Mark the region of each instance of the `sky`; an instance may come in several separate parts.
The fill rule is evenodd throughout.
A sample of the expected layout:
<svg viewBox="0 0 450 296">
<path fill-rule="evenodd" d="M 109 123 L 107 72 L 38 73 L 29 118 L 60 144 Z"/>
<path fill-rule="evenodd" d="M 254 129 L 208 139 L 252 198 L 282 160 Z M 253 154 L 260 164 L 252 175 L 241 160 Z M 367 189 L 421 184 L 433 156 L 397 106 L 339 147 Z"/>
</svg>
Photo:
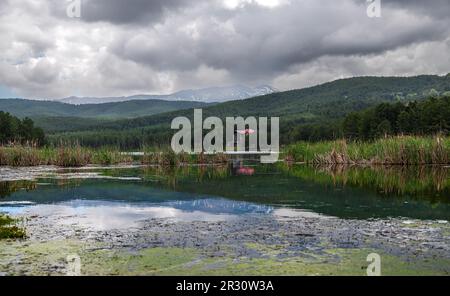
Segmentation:
<svg viewBox="0 0 450 296">
<path fill-rule="evenodd" d="M 450 72 L 450 0 L 380 0 L 381 17 L 369 17 L 367 9 L 370 4 L 365 0 L 119 0 L 80 0 L 80 17 L 75 17 L 78 11 L 73 0 L 0 0 L 0 97 L 14 96 L 35 99 L 56 99 L 71 96 L 122 96 L 138 94 L 166 94 L 185 89 L 242 84 L 253 86 L 268 84 L 280 90 L 296 89 L 346 77 L 369 75 L 384 76 L 409 76 L 421 74 L 445 74 Z M 69 4 L 73 9 L 67 13 Z"/>
</svg>

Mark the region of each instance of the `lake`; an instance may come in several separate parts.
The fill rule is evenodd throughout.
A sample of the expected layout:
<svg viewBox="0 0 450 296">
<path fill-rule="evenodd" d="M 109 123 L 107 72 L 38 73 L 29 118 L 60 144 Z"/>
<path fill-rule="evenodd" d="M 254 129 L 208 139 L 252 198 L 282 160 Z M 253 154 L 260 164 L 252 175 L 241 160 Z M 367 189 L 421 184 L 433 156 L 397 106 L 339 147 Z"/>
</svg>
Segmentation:
<svg viewBox="0 0 450 296">
<path fill-rule="evenodd" d="M 145 167 L 117 167 L 66 169 L 47 167 L 26 169 L 0 168 L 0 211 L 21 219 L 29 237 L 26 241 L 4 242 L 0 259 L 0 272 L 7 274 L 65 274 L 67 267 L 64 257 L 69 253 L 81 254 L 85 274 L 354 274 L 364 274 L 365 258 L 370 252 L 381 253 L 386 259 L 385 274 L 446 274 L 450 269 L 449 221 L 450 217 L 450 188 L 449 167 L 316 167 L 283 164 L 265 165 L 241 161 L 225 166 Z M 106 259 L 97 262 L 97 258 L 111 258 L 111 253 L 124 259 L 118 262 Z M 28 258 L 27 263 L 11 264 L 20 257 Z M 51 255 L 53 250 L 67 250 Z"/>
</svg>

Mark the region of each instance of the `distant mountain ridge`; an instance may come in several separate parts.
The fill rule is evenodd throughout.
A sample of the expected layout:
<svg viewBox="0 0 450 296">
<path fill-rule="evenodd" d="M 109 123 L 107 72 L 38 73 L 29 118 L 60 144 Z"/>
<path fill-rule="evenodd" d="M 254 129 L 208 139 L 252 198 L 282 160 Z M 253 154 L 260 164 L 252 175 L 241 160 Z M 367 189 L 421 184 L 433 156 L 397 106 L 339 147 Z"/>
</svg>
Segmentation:
<svg viewBox="0 0 450 296">
<path fill-rule="evenodd" d="M 193 108 L 202 108 L 211 104 L 199 102 L 184 101 L 148 100 L 135 100 L 119 102 L 96 104 L 90 104 L 76 105 L 52 101 L 43 101 L 19 99 L 0 99 L 0 111 L 8 112 L 20 118 L 28 117 L 32 118 L 55 117 L 60 118 L 62 117 L 75 118 L 116 119 L 133 118 L 144 116 L 148 116 L 167 112 Z"/>
<path fill-rule="evenodd" d="M 65 98 L 57 101 L 64 103 L 76 105 L 93 104 L 98 104 L 129 101 L 136 100 L 154 100 L 177 101 L 187 101 L 208 103 L 229 101 L 236 100 L 241 100 L 249 98 L 273 93 L 278 91 L 269 85 L 264 85 L 256 87 L 250 87 L 242 85 L 232 85 L 234 86 L 216 87 L 212 87 L 208 88 L 183 90 L 169 95 L 145 95 L 145 94 L 122 97 L 78 97 L 74 96 Z"/>
<path fill-rule="evenodd" d="M 357 77 L 337 80 L 308 88 L 274 93 L 250 98 L 219 103 L 208 103 L 188 101 L 146 100 L 138 100 L 133 96 L 135 100 L 115 103 L 72 105 L 58 102 L 5 99 L 0 100 L 0 111 L 7 111 L 18 117 L 28 116 L 36 121 L 36 125 L 42 127 L 47 133 L 72 132 L 62 135 L 77 141 L 83 136 L 83 143 L 90 145 L 97 142 L 100 137 L 109 144 L 120 143 L 122 137 L 133 138 L 136 143 L 144 141 L 149 144 L 156 139 L 162 142 L 170 138 L 170 121 L 177 116 L 193 117 L 193 108 L 202 108 L 204 116 L 217 116 L 223 118 L 227 116 L 279 116 L 281 124 L 280 134 L 298 125 L 329 122 L 346 116 L 349 112 L 361 110 L 385 102 L 408 102 L 438 95 L 448 95 L 450 90 L 450 74 L 444 76 L 430 75 L 423 75 L 411 77 Z M 183 91 L 177 98 L 185 98 L 191 95 L 189 91 Z M 206 96 L 209 89 L 204 89 Z"/>
<path fill-rule="evenodd" d="M 203 117 L 216 116 L 222 118 L 229 116 L 280 116 L 280 134 L 288 134 L 288 130 L 299 125 L 331 122 L 337 119 L 342 118 L 352 111 L 359 111 L 384 102 L 389 103 L 401 102 L 405 103 L 438 95 L 448 95 L 450 90 L 450 74 L 445 76 L 425 75 L 410 77 L 357 77 L 338 80 L 307 88 L 276 93 L 240 100 L 211 104 L 203 108 Z M 193 109 L 185 109 L 166 113 L 130 119 L 123 119 L 105 122 L 100 122 L 82 127 L 65 124 L 64 128 L 53 129 L 53 125 L 62 127 L 62 119 L 55 119 L 54 124 L 49 120 L 40 126 L 51 132 L 68 131 L 73 133 L 62 135 L 68 139 L 79 140 L 83 135 L 83 143 L 87 145 L 99 144 L 97 134 L 100 130 L 106 141 L 111 140 L 109 144 L 118 143 L 124 135 L 142 142 L 150 143 L 154 141 L 163 142 L 170 138 L 170 123 L 173 118 L 180 116 L 193 117 Z"/>
</svg>

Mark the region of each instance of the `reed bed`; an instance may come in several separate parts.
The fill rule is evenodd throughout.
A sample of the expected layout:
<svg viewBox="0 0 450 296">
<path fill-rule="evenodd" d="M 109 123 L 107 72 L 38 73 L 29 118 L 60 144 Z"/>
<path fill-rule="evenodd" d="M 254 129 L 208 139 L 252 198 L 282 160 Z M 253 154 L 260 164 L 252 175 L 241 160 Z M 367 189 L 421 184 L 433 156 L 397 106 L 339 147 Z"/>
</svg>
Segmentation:
<svg viewBox="0 0 450 296">
<path fill-rule="evenodd" d="M 88 165 L 112 165 L 138 163 L 146 165 L 175 166 L 189 164 L 224 164 L 228 162 L 229 158 L 224 154 L 216 154 L 212 155 L 200 154 L 188 154 L 186 153 L 176 154 L 170 149 L 160 150 L 153 150 L 146 148 L 143 156 L 139 160 L 134 160 L 132 156 L 121 152 L 117 149 L 113 148 L 99 148 L 95 149 L 83 147 L 78 145 L 72 146 L 46 147 L 40 148 L 29 146 L 16 145 L 0 147 L 0 166 L 6 166 L 21 167 L 47 165 L 53 165 L 63 167 L 80 167 Z"/>
<path fill-rule="evenodd" d="M 130 156 L 122 155 L 118 150 L 111 148 L 92 149 L 79 146 L 67 146 L 38 148 L 30 146 L 22 146 L 17 146 L 0 147 L 0 166 L 6 166 L 21 167 L 47 165 L 52 165 L 64 167 L 79 167 L 91 164 L 94 165 L 111 165 L 127 163 L 131 163 L 133 161 Z"/>
<path fill-rule="evenodd" d="M 289 146 L 285 149 L 286 159 L 291 161 L 302 162 L 313 164 L 323 164 L 327 165 L 342 164 L 398 165 L 446 165 L 450 163 L 450 137 L 443 137 L 439 136 L 431 137 L 398 136 L 380 139 L 370 142 L 348 142 L 344 140 L 321 142 L 316 143 L 300 142 Z"/>
<path fill-rule="evenodd" d="M 450 165 L 450 137 L 435 136 L 430 137 L 398 136 L 380 139 L 370 142 L 349 142 L 342 140 L 312 143 L 308 142 L 300 142 L 284 148 L 285 160 L 290 161 L 327 165 L 344 164 L 352 165 L 357 164 L 378 165 Z M 38 148 L 31 146 L 23 146 L 17 145 L 0 147 L 0 166 L 13 166 L 17 167 L 47 165 L 54 165 L 64 167 L 79 167 L 87 165 L 112 165 L 133 163 L 133 157 L 125 154 L 114 148 L 101 148 L 95 149 L 78 146 L 67 146 Z M 223 154 L 189 154 L 185 153 L 177 154 L 170 149 L 154 149 L 144 148 L 144 154 L 139 161 L 142 165 L 150 165 L 173 166 L 189 164 L 227 164 L 230 156 Z"/>
</svg>

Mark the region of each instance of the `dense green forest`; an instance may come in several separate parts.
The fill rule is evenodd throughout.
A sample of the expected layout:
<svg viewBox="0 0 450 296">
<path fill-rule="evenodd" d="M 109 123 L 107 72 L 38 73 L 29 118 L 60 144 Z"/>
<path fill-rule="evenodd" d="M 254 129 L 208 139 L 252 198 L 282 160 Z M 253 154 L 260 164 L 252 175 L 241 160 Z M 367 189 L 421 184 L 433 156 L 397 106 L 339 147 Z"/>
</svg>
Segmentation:
<svg viewBox="0 0 450 296">
<path fill-rule="evenodd" d="M 426 100 L 403 103 L 399 102 L 395 103 L 382 103 L 378 105 L 359 112 L 353 112 L 349 114 L 342 120 L 331 121 L 324 123 L 304 125 L 293 127 L 287 135 L 285 141 L 289 142 L 302 141 L 314 141 L 331 140 L 339 138 L 345 138 L 351 140 L 371 140 L 388 135 L 397 135 L 401 134 L 418 135 L 427 135 L 439 133 L 447 135 L 450 133 L 450 96 L 432 97 Z"/>
<path fill-rule="evenodd" d="M 16 117 L 2 111 L 0 111 L 0 144 L 17 143 L 26 144 L 24 143 L 32 144 L 41 145 L 45 144 L 45 136 L 44 131 L 40 128 L 34 126 L 34 122 L 30 118 L 25 118 L 22 120 Z"/>
<path fill-rule="evenodd" d="M 299 141 L 318 141 L 345 138 L 351 140 L 371 140 L 388 135 L 408 134 L 413 135 L 427 135 L 439 133 L 446 135 L 450 134 L 450 96 L 443 97 L 432 97 L 425 100 L 402 103 L 382 103 L 358 112 L 352 112 L 343 118 L 332 120 L 325 120 L 319 123 L 309 124 L 284 125 L 284 130 L 280 132 L 281 143 L 287 144 Z M 150 145 L 169 145 L 173 132 L 164 126 L 155 125 L 146 127 L 120 130 L 107 129 L 103 130 L 83 131 L 64 134 L 63 141 L 77 142 L 83 145 L 97 147 L 105 145 L 125 148 L 138 148 L 145 144 Z M 53 138 L 54 142 L 61 139 L 59 135 Z"/>
<path fill-rule="evenodd" d="M 33 117 L 32 119 L 35 123 L 35 125 L 40 127 L 44 130 L 46 134 L 52 134 L 60 132 L 76 131 L 85 130 L 105 123 L 115 121 L 111 119 L 95 118 L 84 118 L 68 116 L 48 117 L 42 116 L 44 117 Z"/>
<path fill-rule="evenodd" d="M 450 96 L 438 98 L 433 97 L 424 101 L 414 102 L 406 104 L 399 103 L 393 104 L 381 104 L 364 112 L 353 113 L 348 115 L 343 122 L 342 129 L 345 137 L 349 139 L 354 139 L 369 140 L 386 135 L 408 134 L 417 135 L 425 135 L 439 133 L 448 134 L 450 131 Z"/>
</svg>

